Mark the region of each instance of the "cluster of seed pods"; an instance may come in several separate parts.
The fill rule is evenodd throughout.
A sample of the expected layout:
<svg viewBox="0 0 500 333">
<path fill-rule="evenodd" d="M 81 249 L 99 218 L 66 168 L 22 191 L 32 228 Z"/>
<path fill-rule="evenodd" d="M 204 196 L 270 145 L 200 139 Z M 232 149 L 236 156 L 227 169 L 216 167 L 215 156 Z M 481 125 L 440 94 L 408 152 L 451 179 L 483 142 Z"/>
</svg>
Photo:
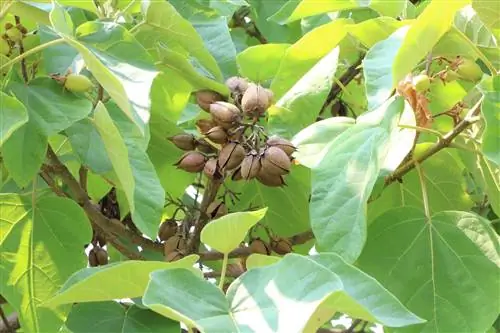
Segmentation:
<svg viewBox="0 0 500 333">
<path fill-rule="evenodd" d="M 284 177 L 290 172 L 292 156 L 296 149 L 290 141 L 277 136 L 268 136 L 263 126 L 258 124 L 260 118 L 265 117 L 266 111 L 272 103 L 273 95 L 271 91 L 257 84 L 240 77 L 234 77 L 227 80 L 226 84 L 231 92 L 230 100 L 212 90 L 201 90 L 196 93 L 197 104 L 211 117 L 200 119 L 196 122 L 200 137 L 185 133 L 179 134 L 169 138 L 176 146 L 186 152 L 175 165 L 180 169 L 191 173 L 203 172 L 209 178 L 225 179 L 229 175 L 233 181 L 257 179 L 261 183 L 270 187 L 277 187 L 285 185 Z"/>
</svg>

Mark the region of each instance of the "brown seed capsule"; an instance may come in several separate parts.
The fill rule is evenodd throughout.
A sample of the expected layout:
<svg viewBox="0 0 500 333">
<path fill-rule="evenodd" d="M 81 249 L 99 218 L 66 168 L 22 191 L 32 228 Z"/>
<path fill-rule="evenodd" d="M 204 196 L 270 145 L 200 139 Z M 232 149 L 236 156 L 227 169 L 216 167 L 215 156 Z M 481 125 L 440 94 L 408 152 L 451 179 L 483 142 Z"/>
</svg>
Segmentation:
<svg viewBox="0 0 500 333">
<path fill-rule="evenodd" d="M 259 238 L 255 238 L 257 239 L 252 240 L 249 246 L 250 249 L 252 253 L 264 254 L 265 255 L 270 255 L 271 252 L 268 244 L 263 241 L 263 240 Z"/>
<path fill-rule="evenodd" d="M 290 241 L 288 239 L 279 237 L 280 238 L 274 238 L 272 239 L 270 244 L 273 251 L 278 254 L 283 255 L 287 254 L 292 252 L 292 245 Z"/>
<path fill-rule="evenodd" d="M 269 187 L 280 187 L 286 185 L 286 184 L 283 177 L 284 176 L 271 174 L 264 172 L 264 168 L 261 168 L 261 169 L 257 177 L 256 177 L 258 181 L 265 185 Z"/>
<path fill-rule="evenodd" d="M 202 134 L 206 134 L 209 130 L 217 125 L 213 120 L 209 119 L 200 119 L 196 121 L 196 125 L 198 128 L 200 133 Z"/>
<path fill-rule="evenodd" d="M 98 265 L 106 265 L 108 262 L 108 255 L 107 251 L 100 247 L 96 247 L 91 250 L 91 251 L 94 250 L 95 257 Z"/>
<path fill-rule="evenodd" d="M 223 101 L 225 100 L 223 96 L 218 93 L 214 91 L 208 90 L 201 90 L 196 92 L 196 99 L 198 104 L 204 111 L 209 112 L 210 112 L 210 104 L 214 103 L 218 101 Z"/>
<path fill-rule="evenodd" d="M 177 163 L 173 164 L 178 168 L 188 172 L 194 173 L 202 171 L 204 167 L 206 159 L 204 155 L 195 151 L 191 151 L 184 154 Z"/>
<path fill-rule="evenodd" d="M 241 103 L 242 109 L 245 114 L 252 116 L 259 116 L 263 114 L 271 104 L 269 93 L 262 86 L 251 83 L 246 91 L 243 96 Z"/>
<path fill-rule="evenodd" d="M 209 143 L 205 140 L 206 139 L 201 138 L 197 140 L 196 141 L 196 148 L 199 152 L 207 154 L 211 154 L 216 152 L 216 149 Z"/>
<path fill-rule="evenodd" d="M 272 146 L 267 149 L 261 159 L 261 165 L 262 165 L 261 169 L 263 173 L 277 175 L 283 175 L 288 173 L 291 166 L 290 158 L 288 156 L 283 150 L 277 147 Z"/>
<path fill-rule="evenodd" d="M 228 210 L 226 205 L 222 202 L 218 201 L 213 201 L 207 208 L 207 213 L 212 219 L 221 217 L 228 214 Z"/>
<path fill-rule="evenodd" d="M 236 168 L 232 174 L 231 179 L 234 181 L 238 181 L 243 179 L 241 172 L 241 167 L 237 167 L 239 168 Z"/>
<path fill-rule="evenodd" d="M 177 230 L 177 224 L 175 220 L 173 219 L 169 219 L 161 224 L 159 229 L 158 236 L 161 241 L 165 241 L 176 234 Z"/>
<path fill-rule="evenodd" d="M 269 138 L 266 143 L 269 147 L 277 147 L 284 151 L 288 156 L 290 156 L 296 151 L 296 147 L 289 141 L 285 139 L 281 138 L 277 136 L 272 136 L 274 137 Z"/>
<path fill-rule="evenodd" d="M 210 158 L 206 163 L 203 170 L 204 174 L 209 178 L 212 179 L 215 177 L 219 177 L 219 179 L 221 175 L 218 169 L 217 163 L 217 159 L 213 158 Z"/>
<path fill-rule="evenodd" d="M 217 126 L 212 128 L 205 134 L 208 139 L 215 143 L 222 144 L 226 143 L 228 138 L 227 134 L 224 129 L 220 126 Z"/>
<path fill-rule="evenodd" d="M 260 161 L 260 157 L 254 152 L 255 153 L 248 154 L 243 160 L 241 164 L 241 175 L 243 179 L 248 180 L 255 178 L 258 174 L 260 170 L 261 166 Z"/>
<path fill-rule="evenodd" d="M 226 85 L 233 94 L 244 94 L 247 89 L 249 85 L 249 82 L 244 78 L 236 76 L 234 76 L 226 80 Z"/>
<path fill-rule="evenodd" d="M 170 253 L 166 255 L 165 260 L 167 262 L 172 262 L 177 261 L 181 259 L 185 256 L 183 251 L 175 250 Z"/>
<path fill-rule="evenodd" d="M 245 151 L 243 147 L 238 143 L 234 142 L 230 142 L 224 146 L 220 152 L 218 160 L 218 165 L 221 170 L 232 170 L 240 165 L 245 156 Z"/>
<path fill-rule="evenodd" d="M 214 120 L 221 126 L 225 128 L 231 128 L 235 122 L 236 123 L 241 119 L 241 115 L 239 109 L 234 105 L 230 103 L 224 102 L 217 102 L 210 105 L 210 112 Z"/>
<path fill-rule="evenodd" d="M 14 25 L 12 23 L 8 22 L 4 25 L 5 30 L 7 30 L 13 27 Z"/>
<path fill-rule="evenodd" d="M 98 266 L 99 263 L 98 262 L 95 249 L 94 248 L 89 251 L 88 260 L 90 267 L 94 267 Z"/>
<path fill-rule="evenodd" d="M 185 239 L 182 235 L 178 234 L 177 234 L 167 239 L 164 243 L 164 250 L 165 256 L 166 256 L 175 250 L 181 251 L 185 251 L 187 248 L 187 243 Z"/>
<path fill-rule="evenodd" d="M 172 142 L 174 145 L 180 149 L 187 151 L 194 150 L 195 148 L 195 138 L 193 135 L 185 133 L 181 133 L 183 134 L 178 134 L 174 136 L 168 138 L 168 140 Z"/>
<path fill-rule="evenodd" d="M 101 247 L 106 245 L 107 242 L 105 236 L 99 233 L 97 233 L 95 237 L 98 243 Z"/>
</svg>

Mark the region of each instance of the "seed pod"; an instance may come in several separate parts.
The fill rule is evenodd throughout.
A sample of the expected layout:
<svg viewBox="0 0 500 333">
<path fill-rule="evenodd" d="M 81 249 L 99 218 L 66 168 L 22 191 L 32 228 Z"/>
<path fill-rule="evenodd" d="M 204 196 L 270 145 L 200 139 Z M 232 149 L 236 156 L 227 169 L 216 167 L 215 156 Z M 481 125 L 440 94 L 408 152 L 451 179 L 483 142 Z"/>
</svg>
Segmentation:
<svg viewBox="0 0 500 333">
<path fill-rule="evenodd" d="M 217 159 L 213 158 L 212 158 L 208 160 L 205 165 L 203 171 L 206 176 L 211 179 L 215 177 L 219 177 L 219 179 L 221 175 L 218 169 L 217 163 Z"/>
<path fill-rule="evenodd" d="M 442 76 L 443 80 L 447 82 L 451 82 L 457 80 L 460 76 L 455 71 L 451 70 L 447 70 Z"/>
<path fill-rule="evenodd" d="M 95 249 L 95 253 L 98 264 L 99 265 L 104 265 L 108 264 L 108 254 L 106 250 L 102 248 L 98 247 L 96 248 Z"/>
<path fill-rule="evenodd" d="M 94 248 L 89 251 L 88 260 L 90 267 L 95 267 L 99 265 L 96 254 L 95 248 Z"/>
<path fill-rule="evenodd" d="M 429 76 L 428 76 L 424 74 L 421 74 L 416 76 L 412 78 L 412 83 L 416 91 L 421 93 L 426 91 L 429 89 L 430 85 L 430 81 Z"/>
<path fill-rule="evenodd" d="M 196 146 L 196 141 L 194 136 L 190 134 L 186 133 L 181 133 L 168 138 L 168 140 L 172 142 L 177 148 L 187 151 L 194 150 Z"/>
<path fill-rule="evenodd" d="M 76 74 L 71 74 L 67 75 L 64 81 L 64 88 L 72 92 L 81 93 L 89 91 L 93 86 L 93 84 L 89 78 L 84 75 Z"/>
<path fill-rule="evenodd" d="M 176 234 L 177 230 L 177 224 L 174 219 L 169 219 L 161 224 L 159 229 L 158 236 L 161 241 L 165 241 Z"/>
<path fill-rule="evenodd" d="M 292 252 L 292 245 L 290 241 L 288 239 L 279 237 L 280 238 L 274 238 L 272 239 L 270 244 L 273 251 L 278 254 L 283 255 L 287 254 Z"/>
<path fill-rule="evenodd" d="M 279 148 L 285 152 L 288 156 L 290 156 L 296 151 L 296 147 L 289 141 L 285 139 L 281 138 L 277 136 L 273 136 L 267 140 L 266 144 L 270 147 L 275 147 Z"/>
<path fill-rule="evenodd" d="M 195 151 L 191 151 L 184 154 L 177 163 L 173 164 L 178 168 L 188 172 L 193 173 L 199 172 L 203 170 L 206 160 L 204 155 Z"/>
<path fill-rule="evenodd" d="M 266 255 L 270 255 L 271 252 L 268 244 L 261 239 L 259 238 L 255 238 L 257 239 L 252 240 L 249 246 L 251 252 L 254 253 L 262 254 Z"/>
<path fill-rule="evenodd" d="M 272 146 L 267 149 L 264 154 L 261 160 L 261 166 L 262 173 L 276 175 L 283 175 L 288 173 L 291 166 L 290 160 L 287 154 L 282 150 L 278 147 Z"/>
<path fill-rule="evenodd" d="M 480 66 L 475 62 L 469 59 L 462 59 L 460 64 L 458 66 L 457 70 L 457 74 L 465 80 L 471 81 L 476 82 L 474 81 L 478 81 L 482 78 L 483 74 L 483 73 Z"/>
<path fill-rule="evenodd" d="M 261 168 L 261 169 L 257 177 L 256 177 L 258 181 L 265 185 L 269 187 L 280 187 L 286 185 L 283 176 L 279 175 L 270 174 L 265 172 L 263 172 L 264 168 Z"/>
<path fill-rule="evenodd" d="M 200 119 L 196 121 L 196 125 L 198 128 L 200 133 L 202 134 L 206 134 L 209 130 L 217 125 L 213 120 L 209 119 Z"/>
<path fill-rule="evenodd" d="M 172 262 L 177 261 L 181 259 L 185 256 L 183 251 L 175 250 L 170 253 L 166 255 L 165 260 L 167 262 Z"/>
<path fill-rule="evenodd" d="M 251 83 L 246 91 L 243 96 L 241 103 L 242 109 L 245 114 L 252 116 L 260 116 L 266 111 L 270 104 L 270 96 L 266 90 L 262 86 Z"/>
<path fill-rule="evenodd" d="M 228 210 L 226 205 L 222 202 L 218 201 L 213 201 L 207 208 L 207 215 L 209 215 L 212 219 L 221 217 L 228 214 Z"/>
<path fill-rule="evenodd" d="M 241 95 L 244 94 L 247 89 L 249 85 L 248 81 L 244 78 L 236 76 L 234 76 L 226 80 L 226 85 L 233 94 Z"/>
<path fill-rule="evenodd" d="M 0 38 L 0 54 L 7 56 L 11 51 L 10 45 L 8 41 L 2 38 Z"/>
<path fill-rule="evenodd" d="M 199 152 L 207 154 L 211 154 L 216 152 L 216 149 L 209 143 L 205 140 L 206 139 L 201 138 L 197 140 L 196 141 L 196 148 Z"/>
<path fill-rule="evenodd" d="M 243 160 L 241 164 L 241 175 L 243 179 L 248 180 L 255 178 L 258 174 L 260 170 L 261 166 L 260 161 L 260 157 L 255 153 L 251 153 L 246 156 Z"/>
<path fill-rule="evenodd" d="M 196 97 L 197 103 L 204 111 L 209 112 L 210 112 L 210 104 L 212 104 L 218 101 L 223 101 L 224 97 L 220 94 L 214 91 L 210 90 L 201 90 L 196 92 Z"/>
<path fill-rule="evenodd" d="M 166 256 L 175 250 L 181 251 L 185 251 L 187 247 L 187 243 L 183 236 L 179 234 L 177 234 L 167 239 L 164 243 L 164 250 L 165 256 Z"/>
<path fill-rule="evenodd" d="M 245 151 L 243 147 L 238 143 L 234 142 L 230 142 L 224 146 L 220 152 L 218 160 L 218 165 L 221 170 L 232 170 L 240 165 L 245 156 Z"/>
<path fill-rule="evenodd" d="M 227 134 L 224 129 L 221 126 L 217 126 L 212 128 L 205 134 L 208 139 L 215 143 L 222 144 L 226 143 L 228 138 Z"/>
<path fill-rule="evenodd" d="M 234 105 L 230 103 L 224 102 L 217 102 L 210 105 L 210 112 L 213 118 L 217 123 L 225 128 L 229 128 L 232 127 L 234 123 L 238 122 L 241 118 L 240 112 L 238 108 Z"/>
<path fill-rule="evenodd" d="M 237 167 L 239 168 L 236 168 L 232 174 L 231 179 L 234 181 L 238 181 L 243 179 L 241 172 L 241 167 Z"/>
<path fill-rule="evenodd" d="M 16 42 L 18 42 L 22 40 L 23 36 L 22 32 L 16 27 L 15 28 L 14 26 L 8 29 L 7 29 L 5 33 L 11 41 Z"/>
</svg>

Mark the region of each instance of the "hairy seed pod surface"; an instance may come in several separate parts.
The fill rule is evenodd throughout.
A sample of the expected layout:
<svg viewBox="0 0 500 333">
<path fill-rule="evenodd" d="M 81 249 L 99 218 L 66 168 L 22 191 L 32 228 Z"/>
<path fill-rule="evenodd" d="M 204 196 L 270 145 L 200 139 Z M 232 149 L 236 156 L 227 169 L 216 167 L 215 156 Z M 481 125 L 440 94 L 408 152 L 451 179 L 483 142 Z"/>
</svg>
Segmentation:
<svg viewBox="0 0 500 333">
<path fill-rule="evenodd" d="M 214 158 L 210 158 L 206 163 L 203 170 L 204 174 L 209 178 L 212 179 L 216 176 L 220 176 L 220 174 L 218 170 L 217 161 L 218 160 Z"/>
<path fill-rule="evenodd" d="M 196 143 L 195 138 L 193 135 L 186 133 L 182 133 L 169 137 L 168 140 L 170 141 L 178 148 L 182 150 L 187 151 L 194 150 L 196 146 L 195 143 Z"/>
<path fill-rule="evenodd" d="M 248 180 L 255 178 L 258 174 L 260 170 L 261 166 L 260 162 L 260 158 L 256 153 L 254 154 L 248 154 L 243 160 L 241 164 L 241 175 L 243 179 Z"/>
<path fill-rule="evenodd" d="M 218 101 L 223 101 L 224 97 L 218 93 L 214 91 L 210 90 L 200 90 L 196 92 L 196 97 L 197 103 L 204 111 L 209 112 L 210 112 L 210 104 L 212 104 Z"/>
<path fill-rule="evenodd" d="M 291 166 L 290 158 L 288 156 L 284 151 L 277 147 L 272 146 L 267 149 L 264 154 L 261 160 L 261 173 L 267 174 L 278 175 L 283 175 L 288 173 Z"/>
<path fill-rule="evenodd" d="M 279 237 L 271 240 L 271 249 L 276 253 L 282 255 L 293 252 L 292 251 L 292 245 L 291 243 L 288 239 Z"/>
<path fill-rule="evenodd" d="M 296 151 L 296 147 L 289 141 L 280 137 L 276 136 L 272 136 L 267 140 L 266 144 L 271 147 L 275 147 L 279 148 L 285 152 L 288 156 L 290 156 Z"/>
<path fill-rule="evenodd" d="M 226 132 L 223 127 L 219 126 L 217 126 L 212 128 L 205 134 L 208 139 L 215 143 L 219 144 L 223 144 L 227 141 L 228 137 Z"/>
<path fill-rule="evenodd" d="M 200 133 L 202 134 L 206 134 L 209 130 L 218 125 L 211 119 L 200 119 L 196 121 L 196 125 L 198 128 Z"/>
<path fill-rule="evenodd" d="M 257 177 L 257 180 L 264 185 L 268 186 L 269 187 L 280 187 L 286 185 L 285 180 L 284 182 L 283 176 L 279 175 L 271 174 L 264 172 L 262 167 Z"/>
<path fill-rule="evenodd" d="M 204 155 L 195 151 L 191 151 L 184 154 L 177 163 L 173 164 L 178 167 L 178 168 L 188 172 L 194 173 L 202 171 L 205 165 L 206 160 Z"/>
<path fill-rule="evenodd" d="M 259 85 L 252 83 L 248 85 L 248 88 L 242 97 L 241 104 L 243 112 L 249 115 L 254 116 L 259 116 L 263 114 L 267 109 L 270 105 L 270 96 L 266 89 Z"/>
<path fill-rule="evenodd" d="M 218 164 L 221 170 L 230 170 L 234 169 L 240 165 L 245 156 L 245 151 L 241 144 L 234 142 L 230 142 L 223 147 L 219 155 Z"/>
<path fill-rule="evenodd" d="M 251 252 L 260 254 L 269 255 L 271 252 L 269 247 L 268 244 L 261 239 L 259 238 L 255 238 L 257 239 L 252 240 L 249 246 Z"/>
<path fill-rule="evenodd" d="M 161 241 L 165 241 L 176 234 L 177 230 L 177 224 L 175 220 L 173 219 L 169 219 L 161 224 L 159 229 L 158 236 Z"/>
</svg>

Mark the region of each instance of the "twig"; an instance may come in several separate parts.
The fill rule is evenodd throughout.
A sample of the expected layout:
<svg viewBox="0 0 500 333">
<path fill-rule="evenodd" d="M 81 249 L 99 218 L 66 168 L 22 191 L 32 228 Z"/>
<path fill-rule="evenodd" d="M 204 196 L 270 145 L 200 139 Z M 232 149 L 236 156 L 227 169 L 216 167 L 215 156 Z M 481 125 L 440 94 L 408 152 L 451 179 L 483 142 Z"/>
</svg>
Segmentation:
<svg viewBox="0 0 500 333">
<path fill-rule="evenodd" d="M 401 178 L 415 167 L 416 163 L 421 163 L 444 148 L 448 147 L 455 138 L 472 124 L 478 120 L 476 116 L 480 113 L 480 100 L 476 105 L 456 127 L 441 138 L 428 149 L 417 157 L 410 160 L 405 163 L 398 168 L 390 175 L 385 180 L 385 187 L 386 187 L 395 181 L 400 180 Z"/>
<path fill-rule="evenodd" d="M 68 197 L 65 192 L 61 189 L 59 187 L 55 182 L 53 178 L 46 172 L 42 170 L 40 173 L 41 178 L 43 179 L 56 195 L 63 197 Z"/>
<path fill-rule="evenodd" d="M 4 322 L 0 322 L 0 333 L 12 333 L 16 330 L 20 328 L 20 324 L 18 319 L 18 315 L 17 313 L 13 313 L 6 317 L 6 318 L 10 328 L 6 326 Z"/>
<path fill-rule="evenodd" d="M 26 67 L 25 58 L 22 58 L 21 61 L 21 69 L 23 78 L 26 84 L 29 80 L 28 73 Z M 24 48 L 22 40 L 22 37 L 18 42 L 19 47 L 19 51 L 20 55 L 24 54 Z M 20 17 L 16 15 L 15 17 L 15 21 L 16 25 L 20 25 L 21 24 Z"/>
<path fill-rule="evenodd" d="M 265 38 L 256 25 L 254 21 L 246 22 L 245 18 L 248 14 L 247 10 L 243 9 L 243 10 L 235 12 L 232 18 L 234 23 L 234 26 L 243 28 L 246 34 L 257 39 L 261 44 L 267 44 L 268 40 Z"/>
<path fill-rule="evenodd" d="M 87 182 L 88 170 L 85 166 L 81 165 L 79 169 L 79 181 L 80 185 L 85 192 L 87 192 Z"/>
<path fill-rule="evenodd" d="M 360 319 L 356 319 L 354 320 L 353 320 L 349 328 L 348 328 L 343 332 L 346 333 L 353 333 L 355 328 L 357 328 L 355 327 L 363 321 Z"/>
<path fill-rule="evenodd" d="M 11 325 L 10 324 L 8 318 L 6 317 L 2 307 L 0 305 L 0 316 L 2 320 L 4 326 L 7 330 L 9 332 L 15 332 Z"/>
<path fill-rule="evenodd" d="M 342 86 L 347 86 L 361 70 L 360 66 L 364 57 L 364 53 L 355 63 L 351 65 L 343 75 L 337 80 L 342 84 L 333 84 L 331 89 L 327 97 L 325 102 L 322 107 L 319 114 L 321 115 L 328 106 L 337 96 L 342 90 Z"/>
</svg>

